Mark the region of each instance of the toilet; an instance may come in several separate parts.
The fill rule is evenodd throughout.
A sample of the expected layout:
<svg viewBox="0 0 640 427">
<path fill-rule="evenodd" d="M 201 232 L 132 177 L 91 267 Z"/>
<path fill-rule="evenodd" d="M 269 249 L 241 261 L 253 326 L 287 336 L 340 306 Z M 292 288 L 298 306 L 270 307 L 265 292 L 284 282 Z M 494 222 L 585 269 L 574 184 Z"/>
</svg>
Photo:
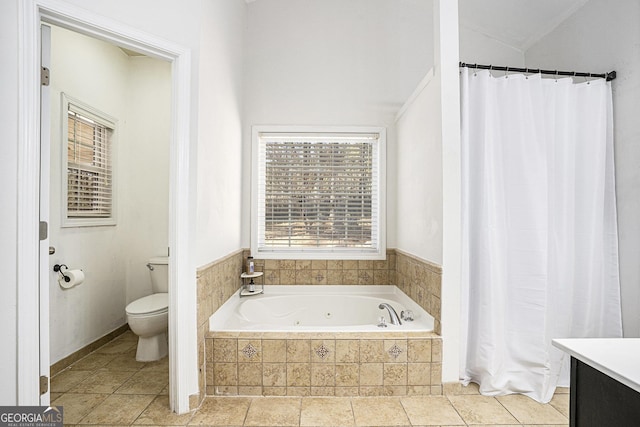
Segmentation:
<svg viewBox="0 0 640 427">
<path fill-rule="evenodd" d="M 155 257 L 150 259 L 147 265 L 150 271 L 153 294 L 137 299 L 126 306 L 127 321 L 132 332 L 139 336 L 136 357 L 137 361 L 146 362 L 158 360 L 166 356 L 168 352 L 167 334 L 168 324 L 168 257 Z"/>
</svg>

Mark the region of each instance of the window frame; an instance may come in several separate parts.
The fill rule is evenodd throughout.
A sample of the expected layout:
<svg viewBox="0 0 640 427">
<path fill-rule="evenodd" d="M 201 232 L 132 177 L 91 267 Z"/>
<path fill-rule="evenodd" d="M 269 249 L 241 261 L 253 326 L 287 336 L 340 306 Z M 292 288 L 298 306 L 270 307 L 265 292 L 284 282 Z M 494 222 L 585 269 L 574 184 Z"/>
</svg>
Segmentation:
<svg viewBox="0 0 640 427">
<path fill-rule="evenodd" d="M 61 182 L 61 228 L 84 227 L 113 226 L 117 225 L 117 196 L 116 161 L 117 119 L 65 93 L 61 93 Z M 111 176 L 111 211 L 109 217 L 69 217 L 68 201 L 68 124 L 69 110 L 94 121 L 110 130 L 109 140 L 110 148 Z"/>
<path fill-rule="evenodd" d="M 386 128 L 371 126 L 315 126 L 257 125 L 252 127 L 252 137 L 251 200 L 251 223 L 250 227 L 251 245 L 251 255 L 259 259 L 285 259 L 328 260 L 340 259 L 357 260 L 386 260 Z M 378 164 L 378 203 L 377 207 L 378 217 L 378 233 L 376 245 L 372 248 L 322 248 L 312 247 L 290 248 L 271 248 L 267 250 L 261 250 L 258 245 L 259 241 L 259 191 L 260 181 L 265 179 L 260 173 L 260 137 L 263 133 L 290 133 L 294 135 L 307 133 L 316 134 L 343 134 L 347 133 L 362 134 L 378 134 L 377 145 L 377 157 L 372 160 Z"/>
</svg>

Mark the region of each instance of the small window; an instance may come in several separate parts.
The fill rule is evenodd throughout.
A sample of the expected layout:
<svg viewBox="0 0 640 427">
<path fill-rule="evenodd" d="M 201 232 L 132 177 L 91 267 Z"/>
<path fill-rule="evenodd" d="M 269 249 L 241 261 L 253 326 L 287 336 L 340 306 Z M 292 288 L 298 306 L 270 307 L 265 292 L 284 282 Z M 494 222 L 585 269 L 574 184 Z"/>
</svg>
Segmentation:
<svg viewBox="0 0 640 427">
<path fill-rule="evenodd" d="M 253 127 L 254 157 L 252 253 L 262 258 L 296 258 L 319 259 L 343 258 L 360 259 L 384 259 L 386 249 L 384 243 L 384 172 L 385 130 L 381 128 L 341 128 L 337 129 L 262 127 Z"/>
<path fill-rule="evenodd" d="M 114 207 L 113 162 L 113 134 L 115 130 L 115 121 L 104 114 L 63 94 L 63 135 L 67 142 L 66 149 L 63 153 L 63 171 L 67 171 L 63 181 L 63 226 L 71 227 L 84 226 L 115 225 Z"/>
</svg>

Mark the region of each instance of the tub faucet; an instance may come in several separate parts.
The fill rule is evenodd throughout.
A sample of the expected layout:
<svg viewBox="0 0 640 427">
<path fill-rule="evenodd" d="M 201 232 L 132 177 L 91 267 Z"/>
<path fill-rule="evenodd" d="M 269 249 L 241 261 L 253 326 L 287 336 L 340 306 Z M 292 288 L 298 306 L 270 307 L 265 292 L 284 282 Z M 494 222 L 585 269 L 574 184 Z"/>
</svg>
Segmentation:
<svg viewBox="0 0 640 427">
<path fill-rule="evenodd" d="M 384 310 L 385 308 L 388 310 L 391 324 L 396 325 L 401 325 L 402 323 L 395 310 L 390 304 L 386 303 L 381 303 L 378 308 Z"/>
</svg>

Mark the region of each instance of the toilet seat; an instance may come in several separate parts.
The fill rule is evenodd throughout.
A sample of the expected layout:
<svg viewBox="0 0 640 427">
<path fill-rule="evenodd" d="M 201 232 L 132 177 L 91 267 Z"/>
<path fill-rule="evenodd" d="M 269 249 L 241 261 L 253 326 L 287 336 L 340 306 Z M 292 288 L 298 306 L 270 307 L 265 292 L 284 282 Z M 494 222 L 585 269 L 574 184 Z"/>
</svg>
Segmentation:
<svg viewBox="0 0 640 427">
<path fill-rule="evenodd" d="M 142 317 L 147 316 L 161 314 L 168 312 L 168 293 L 156 293 L 141 298 L 134 301 L 127 305 L 125 311 L 128 316 Z"/>
</svg>

